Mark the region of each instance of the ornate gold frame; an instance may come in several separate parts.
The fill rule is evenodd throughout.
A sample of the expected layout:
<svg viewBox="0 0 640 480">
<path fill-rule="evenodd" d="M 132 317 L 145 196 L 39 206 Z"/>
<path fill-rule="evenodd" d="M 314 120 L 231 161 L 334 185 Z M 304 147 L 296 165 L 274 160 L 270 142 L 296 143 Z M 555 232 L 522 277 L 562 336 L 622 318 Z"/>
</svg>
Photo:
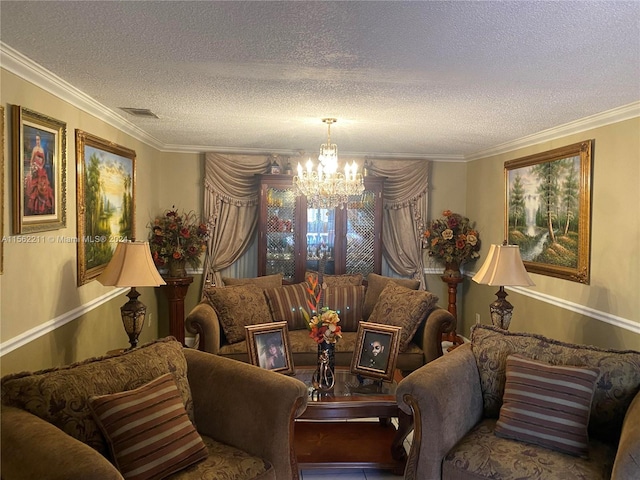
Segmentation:
<svg viewBox="0 0 640 480">
<path fill-rule="evenodd" d="M 13 190 L 13 234 L 22 234 L 54 230 L 66 227 L 66 160 L 67 134 L 66 123 L 22 107 L 13 104 L 11 111 L 12 115 Z M 45 160 L 52 185 L 53 197 L 53 213 L 28 214 L 25 207 L 25 183 L 29 167 L 24 166 L 26 161 L 30 163 L 29 152 L 32 148 L 32 143 L 38 136 L 44 137 L 48 152 L 49 146 L 53 148 L 52 156 Z M 45 167 L 38 170 L 44 171 Z"/>
<path fill-rule="evenodd" d="M 353 374 L 390 382 L 393 380 L 399 349 L 401 327 L 361 321 L 358 328 L 356 344 L 350 369 Z M 375 338 L 388 337 L 387 348 L 388 346 L 388 355 L 384 368 L 374 368 L 366 365 L 366 344 L 371 338 L 372 334 Z"/>
<path fill-rule="evenodd" d="M 245 331 L 248 353 L 251 364 L 273 371 L 285 374 L 294 374 L 294 366 L 290 347 L 287 321 L 283 321 L 245 326 Z M 263 361 L 261 362 L 261 356 L 259 350 L 264 347 L 263 343 L 267 335 L 272 335 L 277 334 L 281 343 L 285 360 L 285 366 L 278 368 L 269 368 L 265 366 Z"/>
<path fill-rule="evenodd" d="M 5 157 L 4 152 L 5 143 L 4 141 L 5 135 L 4 131 L 5 123 L 4 107 L 0 105 L 0 237 L 3 241 L 0 241 L 0 274 L 3 274 L 3 258 L 4 250 L 3 248 L 5 239 L 4 238 L 4 173 L 5 169 L 4 158 Z"/>
<path fill-rule="evenodd" d="M 587 284 L 590 280 L 591 191 L 592 139 L 541 153 L 505 162 L 504 167 L 505 189 L 505 236 L 509 244 L 521 245 L 521 254 L 527 271 Z M 534 206 L 538 207 L 535 212 L 535 217 L 531 219 Z M 547 225 L 540 225 L 543 220 Z M 546 242 L 551 237 L 551 243 Z"/>
<path fill-rule="evenodd" d="M 80 130 L 76 130 L 77 202 L 77 265 L 78 286 L 85 284 L 102 272 L 110 260 L 118 242 L 135 239 L 135 213 L 136 157 L 135 151 L 108 141 Z M 124 182 L 115 197 L 126 198 L 129 205 L 122 207 L 126 231 L 130 226 L 130 233 L 97 231 L 87 226 L 88 218 L 87 211 L 89 207 L 87 190 L 91 191 L 86 176 L 86 164 L 93 159 L 101 167 L 108 165 L 112 168 L 101 168 L 100 175 L 107 175 L 99 180 L 100 185 L 95 185 L 93 191 L 99 191 L 98 195 L 102 198 L 106 196 L 106 192 L 101 185 L 113 185 L 113 178 L 124 177 Z M 100 209 L 96 216 L 104 214 L 104 206 L 97 205 Z M 91 254 L 87 256 L 87 249 Z M 130 179 L 126 178 L 129 173 Z"/>
</svg>

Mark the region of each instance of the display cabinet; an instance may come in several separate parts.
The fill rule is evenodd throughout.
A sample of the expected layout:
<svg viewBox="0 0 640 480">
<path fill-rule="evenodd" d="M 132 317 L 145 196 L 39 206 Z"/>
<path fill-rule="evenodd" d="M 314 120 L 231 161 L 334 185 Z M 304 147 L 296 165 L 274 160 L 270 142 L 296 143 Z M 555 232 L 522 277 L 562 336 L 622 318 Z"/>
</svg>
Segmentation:
<svg viewBox="0 0 640 480">
<path fill-rule="evenodd" d="M 321 271 L 328 274 L 361 273 L 365 276 L 371 272 L 380 273 L 382 253 L 382 211 L 384 177 L 365 177 L 365 190 L 362 196 L 351 197 L 345 208 L 325 209 L 307 207 L 305 196 L 296 197 L 291 175 L 261 175 L 258 250 L 258 275 L 282 273 L 286 283 L 297 283 L 303 281 L 306 270 Z"/>
</svg>

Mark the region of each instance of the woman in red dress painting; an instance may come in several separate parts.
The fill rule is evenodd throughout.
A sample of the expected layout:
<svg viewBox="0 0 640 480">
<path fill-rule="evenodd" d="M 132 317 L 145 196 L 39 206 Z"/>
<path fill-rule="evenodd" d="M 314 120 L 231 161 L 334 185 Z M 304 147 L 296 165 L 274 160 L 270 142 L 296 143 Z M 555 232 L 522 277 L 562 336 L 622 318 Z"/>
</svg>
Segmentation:
<svg viewBox="0 0 640 480">
<path fill-rule="evenodd" d="M 25 215 L 37 215 L 50 214 L 54 213 L 54 193 L 51 187 L 48 175 L 45 169 L 45 153 L 41 145 L 41 138 L 37 134 L 35 139 L 36 143 L 31 153 L 29 173 L 25 176 Z"/>
</svg>

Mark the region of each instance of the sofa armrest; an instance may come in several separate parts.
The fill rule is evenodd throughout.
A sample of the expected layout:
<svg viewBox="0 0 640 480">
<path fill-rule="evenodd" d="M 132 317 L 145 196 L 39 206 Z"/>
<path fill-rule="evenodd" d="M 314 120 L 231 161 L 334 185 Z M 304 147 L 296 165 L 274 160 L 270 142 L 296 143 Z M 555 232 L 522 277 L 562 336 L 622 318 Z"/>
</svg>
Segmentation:
<svg viewBox="0 0 640 480">
<path fill-rule="evenodd" d="M 122 480 L 120 473 L 110 462 L 93 448 L 70 436 L 52 424 L 22 409 L 2 405 L 1 416 L 1 476 L 3 480 L 24 479 L 77 480 Z"/>
<path fill-rule="evenodd" d="M 440 479 L 443 456 L 482 418 L 483 401 L 478 370 L 471 346 L 467 344 L 460 347 L 413 372 L 401 381 L 396 392 L 398 405 L 406 413 L 414 415 L 414 439 L 407 464 L 406 479 Z"/>
<path fill-rule="evenodd" d="M 207 301 L 202 301 L 195 306 L 189 313 L 185 320 L 186 331 L 199 336 L 198 343 L 198 350 L 218 354 L 221 343 L 221 328 L 218 317 L 213 307 Z"/>
<path fill-rule="evenodd" d="M 622 480 L 636 478 L 640 469 L 640 392 L 638 392 L 629 407 L 625 416 L 611 477 L 612 480 Z"/>
<path fill-rule="evenodd" d="M 424 364 L 428 363 L 443 355 L 442 346 L 442 334 L 451 332 L 456 329 L 456 318 L 447 310 L 438 307 L 430 312 L 425 321 L 423 328 L 419 330 L 414 338 L 414 342 L 424 351 Z"/>
<path fill-rule="evenodd" d="M 307 406 L 308 390 L 304 383 L 294 378 L 234 360 L 191 349 L 184 349 L 188 365 L 188 376 L 193 398 L 196 426 L 201 433 L 267 460 L 274 466 L 278 478 L 298 478 L 297 465 L 293 445 L 294 419 L 303 413 Z"/>
</svg>

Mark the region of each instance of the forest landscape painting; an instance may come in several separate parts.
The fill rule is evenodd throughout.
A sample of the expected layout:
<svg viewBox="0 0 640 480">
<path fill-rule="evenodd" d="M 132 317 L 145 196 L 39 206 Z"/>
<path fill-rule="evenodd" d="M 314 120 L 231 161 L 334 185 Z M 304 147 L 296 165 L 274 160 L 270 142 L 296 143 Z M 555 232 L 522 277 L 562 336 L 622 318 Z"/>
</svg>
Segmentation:
<svg viewBox="0 0 640 480">
<path fill-rule="evenodd" d="M 99 138 L 82 131 L 76 130 L 76 139 L 78 170 L 77 191 L 78 207 L 78 286 L 98 276 L 109 262 L 118 242 L 135 240 L 135 155 L 134 151 Z"/>
<path fill-rule="evenodd" d="M 506 195 L 505 218 L 505 236 L 510 244 L 519 245 L 522 258 L 528 271 L 557 277 L 588 284 L 589 276 L 592 141 L 589 140 L 539 154 L 505 162 L 505 189 Z"/>
</svg>

